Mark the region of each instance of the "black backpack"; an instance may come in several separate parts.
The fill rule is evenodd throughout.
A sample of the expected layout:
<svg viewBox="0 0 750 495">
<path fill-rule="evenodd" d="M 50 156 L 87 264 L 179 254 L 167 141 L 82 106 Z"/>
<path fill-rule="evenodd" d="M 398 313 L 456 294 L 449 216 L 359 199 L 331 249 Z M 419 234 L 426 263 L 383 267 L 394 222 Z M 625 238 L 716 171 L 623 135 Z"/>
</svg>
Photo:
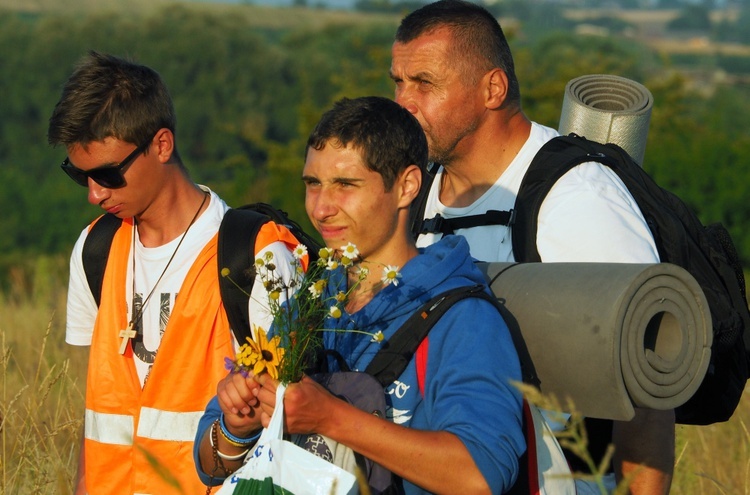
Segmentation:
<svg viewBox="0 0 750 495">
<path fill-rule="evenodd" d="M 681 266 L 693 275 L 702 288 L 710 308 L 714 335 L 710 365 L 704 380 L 694 396 L 676 410 L 677 423 L 704 425 L 729 420 L 738 404 L 747 381 L 750 356 L 750 313 L 746 299 L 744 275 L 737 253 L 729 234 L 721 224 L 703 225 L 692 211 L 675 195 L 663 189 L 618 145 L 602 144 L 572 134 L 555 138 L 543 146 L 534 158 L 521 184 L 514 208 L 511 212 L 488 212 L 486 221 L 479 215 L 473 217 L 448 219 L 438 217 L 421 221 L 431 180 L 429 174 L 412 211 L 412 231 L 415 236 L 429 232 L 453 233 L 457 229 L 490 224 L 510 225 L 514 257 L 519 262 L 541 261 L 536 245 L 538 211 L 544 199 L 556 181 L 572 168 L 586 162 L 599 162 L 611 168 L 619 176 L 635 199 L 653 235 L 661 261 Z"/>
<path fill-rule="evenodd" d="M 255 240 L 261 227 L 269 221 L 287 227 L 296 238 L 308 248 L 309 263 L 314 263 L 322 246 L 314 237 L 304 231 L 299 224 L 289 218 L 287 213 L 265 203 L 254 203 L 237 208 L 229 209 L 224 215 L 219 230 L 217 259 L 219 270 L 219 281 L 222 300 L 231 327 L 240 345 L 245 342 L 245 337 L 251 337 L 248 309 L 248 296 L 251 292 L 254 281 L 254 254 L 246 247 L 255 245 Z M 232 281 L 221 275 L 222 268 L 229 268 Z"/>
<path fill-rule="evenodd" d="M 307 233 L 283 211 L 265 203 L 255 203 L 236 208 L 229 209 L 224 215 L 219 230 L 217 259 L 219 284 L 223 303 L 230 325 L 238 342 L 243 343 L 251 334 L 248 312 L 248 299 L 254 280 L 254 253 L 252 252 L 258 232 L 265 223 L 272 221 L 288 228 L 297 239 L 308 248 L 309 262 L 314 262 L 322 245 L 313 237 Z M 123 220 L 111 214 L 104 214 L 91 228 L 84 243 L 82 257 L 84 269 L 89 287 L 98 306 L 100 303 L 102 284 L 109 252 L 114 235 Z M 228 268 L 231 278 L 224 277 L 221 273 L 224 268 Z"/>
</svg>

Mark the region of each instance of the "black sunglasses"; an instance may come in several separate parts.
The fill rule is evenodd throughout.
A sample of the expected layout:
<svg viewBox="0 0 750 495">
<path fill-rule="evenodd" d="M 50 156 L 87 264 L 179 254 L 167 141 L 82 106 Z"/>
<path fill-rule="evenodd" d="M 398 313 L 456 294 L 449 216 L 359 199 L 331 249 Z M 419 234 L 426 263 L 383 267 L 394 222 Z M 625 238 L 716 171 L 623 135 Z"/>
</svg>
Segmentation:
<svg viewBox="0 0 750 495">
<path fill-rule="evenodd" d="M 112 189 L 123 187 L 126 183 L 124 176 L 128 166 L 141 154 L 146 151 L 153 140 L 153 137 L 139 146 L 117 165 L 111 166 L 104 166 L 85 171 L 78 168 L 72 165 L 67 156 L 61 165 L 62 170 L 73 180 L 78 184 L 85 187 L 88 187 L 88 178 L 90 178 L 103 187 Z"/>
</svg>

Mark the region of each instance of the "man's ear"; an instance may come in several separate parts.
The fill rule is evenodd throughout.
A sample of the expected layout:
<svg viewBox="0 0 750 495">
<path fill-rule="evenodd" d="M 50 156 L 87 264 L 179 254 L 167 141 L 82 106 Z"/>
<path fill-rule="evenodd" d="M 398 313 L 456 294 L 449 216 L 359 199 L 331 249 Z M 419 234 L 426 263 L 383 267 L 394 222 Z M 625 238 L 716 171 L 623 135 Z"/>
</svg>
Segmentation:
<svg viewBox="0 0 750 495">
<path fill-rule="evenodd" d="M 175 146 L 174 135 L 170 129 L 162 128 L 156 133 L 155 139 L 158 144 L 158 158 L 161 163 L 167 163 L 171 161 L 175 150 Z"/>
<path fill-rule="evenodd" d="M 399 207 L 408 208 L 418 195 L 422 181 L 422 172 L 419 166 L 412 164 L 403 170 L 399 178 L 398 183 L 400 185 L 401 195 L 399 203 Z"/>
<path fill-rule="evenodd" d="M 502 69 L 496 68 L 484 75 L 487 96 L 485 106 L 490 109 L 497 109 L 502 106 L 506 99 L 508 91 L 508 79 L 506 74 Z"/>
</svg>

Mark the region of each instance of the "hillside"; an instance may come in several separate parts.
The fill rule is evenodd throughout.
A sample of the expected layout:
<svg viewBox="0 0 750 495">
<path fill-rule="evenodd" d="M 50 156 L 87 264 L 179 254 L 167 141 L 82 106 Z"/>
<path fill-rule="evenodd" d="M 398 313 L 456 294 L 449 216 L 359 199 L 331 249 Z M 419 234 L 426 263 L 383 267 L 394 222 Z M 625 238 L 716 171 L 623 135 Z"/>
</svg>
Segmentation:
<svg viewBox="0 0 750 495">
<path fill-rule="evenodd" d="M 142 15 L 172 6 L 188 4 L 192 10 L 215 14 L 223 14 L 242 17 L 249 25 L 272 29 L 285 28 L 315 28 L 332 23 L 353 22 L 391 21 L 396 24 L 400 16 L 389 14 L 373 14 L 342 10 L 310 9 L 303 7 L 279 7 L 238 3 L 234 3 L 169 0 L 130 0 L 126 3 L 115 0 L 70 0 L 63 2 L 52 0 L 0 0 L 0 8 L 32 15 L 43 14 L 59 14 L 71 16 L 81 16 L 96 13 L 115 13 L 127 15 L 133 13 Z"/>
<path fill-rule="evenodd" d="M 46 146 L 46 121 L 67 75 L 81 55 L 92 49 L 130 57 L 157 68 L 171 89 L 179 119 L 178 134 L 181 152 L 195 180 L 211 186 L 233 205 L 262 200 L 284 208 L 294 219 L 305 219 L 300 183 L 295 180 L 307 133 L 323 109 L 342 96 L 393 95 L 393 85 L 388 76 L 392 38 L 400 15 L 163 0 L 104 1 L 69 0 L 63 9 L 53 0 L 0 0 L 0 88 L 7 97 L 0 100 L 0 205 L 5 211 L 0 227 L 6 234 L 0 241 L 0 284 L 9 267 L 33 262 L 32 256 L 67 252 L 83 226 L 98 212 L 58 169 L 65 151 Z M 676 47 L 704 45 L 682 41 L 673 49 L 658 35 L 673 14 L 647 15 L 632 12 L 625 29 L 596 20 L 601 11 L 566 11 L 566 16 L 579 21 L 549 30 L 527 19 L 502 17 L 514 54 L 526 112 L 536 121 L 556 128 L 565 84 L 581 74 L 615 74 L 642 82 L 654 93 L 655 103 L 647 150 L 649 171 L 693 206 L 706 222 L 723 221 L 738 241 L 744 260 L 750 263 L 750 208 L 743 185 L 750 182 L 750 166 L 746 158 L 750 110 L 742 73 L 736 71 L 738 59 L 726 59 L 714 51 L 677 54 Z M 635 24 L 648 18 L 644 32 Z"/>
<path fill-rule="evenodd" d="M 596 20 L 605 17 L 613 17 L 621 20 L 635 27 L 627 33 L 628 36 L 645 43 L 665 54 L 718 54 L 742 56 L 750 56 L 750 46 L 736 43 L 718 43 L 710 40 L 708 33 L 690 32 L 684 33 L 676 32 L 668 30 L 668 24 L 673 21 L 680 15 L 680 11 L 675 9 L 663 10 L 646 10 L 566 9 L 565 18 L 591 26 L 585 22 L 592 19 L 596 25 Z M 710 12 L 710 21 L 715 25 L 725 20 L 733 22 L 737 20 L 740 12 L 736 9 Z"/>
<path fill-rule="evenodd" d="M 64 2 L 53 0 L 0 0 L 0 9 L 31 14 L 50 13 L 70 15 L 89 14 L 97 12 L 137 13 L 142 14 L 173 5 L 188 3 L 191 8 L 213 13 L 225 12 L 229 15 L 244 17 L 249 24 L 271 29 L 313 27 L 342 22 L 369 22 L 375 20 L 397 23 L 401 15 L 364 13 L 334 7 L 330 9 L 283 6 L 271 5 L 278 0 L 266 0 L 256 3 L 251 0 L 244 1 L 130 0 L 126 3 L 115 0 L 71 0 Z M 595 9 L 564 8 L 564 18 L 577 23 L 576 33 L 610 35 L 609 30 L 598 25 L 601 18 L 614 18 L 633 26 L 625 35 L 646 44 L 666 55 L 679 54 L 744 56 L 750 57 L 750 46 L 733 43 L 719 43 L 711 41 L 706 33 L 675 33 L 668 30 L 667 25 L 681 14 L 677 9 L 654 10 Z M 710 12 L 711 23 L 716 24 L 724 20 L 735 21 L 740 13 L 736 8 Z M 308 2 L 322 4 L 326 2 Z"/>
</svg>

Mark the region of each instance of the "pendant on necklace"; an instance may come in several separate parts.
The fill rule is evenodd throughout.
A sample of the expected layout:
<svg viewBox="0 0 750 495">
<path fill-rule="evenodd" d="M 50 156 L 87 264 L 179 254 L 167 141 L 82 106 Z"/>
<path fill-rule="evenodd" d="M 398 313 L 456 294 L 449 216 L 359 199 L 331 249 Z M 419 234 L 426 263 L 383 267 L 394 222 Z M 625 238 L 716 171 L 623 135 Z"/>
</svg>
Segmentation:
<svg viewBox="0 0 750 495">
<path fill-rule="evenodd" d="M 122 339 L 119 351 L 120 355 L 124 355 L 126 350 L 127 346 L 131 339 L 135 338 L 137 334 L 133 327 L 133 323 L 132 321 L 128 324 L 127 328 L 120 331 L 119 335 Z"/>
</svg>

